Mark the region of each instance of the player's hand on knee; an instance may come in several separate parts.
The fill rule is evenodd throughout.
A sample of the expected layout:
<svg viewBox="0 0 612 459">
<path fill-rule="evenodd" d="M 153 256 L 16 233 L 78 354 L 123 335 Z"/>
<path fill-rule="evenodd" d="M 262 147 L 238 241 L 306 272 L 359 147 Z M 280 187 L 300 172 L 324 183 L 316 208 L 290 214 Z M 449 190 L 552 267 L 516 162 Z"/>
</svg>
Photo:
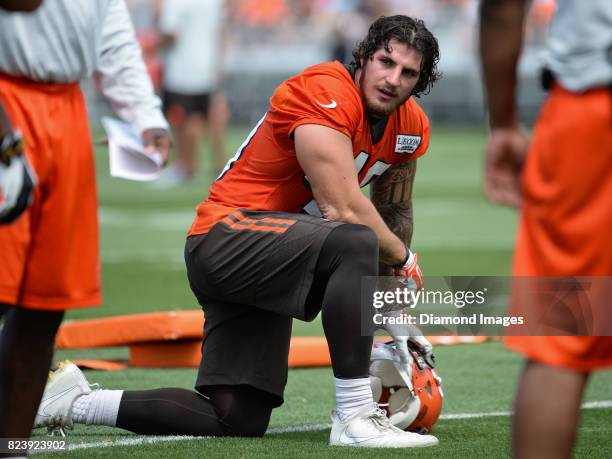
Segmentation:
<svg viewBox="0 0 612 459">
<path fill-rule="evenodd" d="M 399 278 L 399 281 L 416 292 L 422 288 L 424 283 L 423 275 L 418 263 L 418 256 L 407 248 L 407 254 L 406 259 L 402 265 L 395 266 L 393 271 L 395 276 Z"/>
<path fill-rule="evenodd" d="M 28 208 L 32 201 L 37 180 L 36 175 L 28 162 L 26 157 L 23 153 L 23 142 L 19 132 L 15 131 L 7 134 L 0 138 L 0 223 L 5 224 L 13 222 Z"/>
</svg>

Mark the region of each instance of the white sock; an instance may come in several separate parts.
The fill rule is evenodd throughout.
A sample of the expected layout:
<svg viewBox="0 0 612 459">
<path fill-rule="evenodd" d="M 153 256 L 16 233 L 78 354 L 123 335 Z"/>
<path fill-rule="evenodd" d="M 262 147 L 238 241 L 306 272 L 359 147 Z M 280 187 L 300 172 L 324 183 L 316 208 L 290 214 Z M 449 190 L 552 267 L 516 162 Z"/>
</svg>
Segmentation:
<svg viewBox="0 0 612 459">
<path fill-rule="evenodd" d="M 96 390 L 88 394 L 78 397 L 73 404 L 72 411 L 72 419 L 74 423 L 78 423 L 92 425 L 102 425 L 115 427 L 121 399 L 124 390 Z"/>
<path fill-rule="evenodd" d="M 342 379 L 334 378 L 336 390 L 337 414 L 340 420 L 344 422 L 365 406 L 374 403 L 369 376 L 368 378 L 348 379 Z"/>
</svg>

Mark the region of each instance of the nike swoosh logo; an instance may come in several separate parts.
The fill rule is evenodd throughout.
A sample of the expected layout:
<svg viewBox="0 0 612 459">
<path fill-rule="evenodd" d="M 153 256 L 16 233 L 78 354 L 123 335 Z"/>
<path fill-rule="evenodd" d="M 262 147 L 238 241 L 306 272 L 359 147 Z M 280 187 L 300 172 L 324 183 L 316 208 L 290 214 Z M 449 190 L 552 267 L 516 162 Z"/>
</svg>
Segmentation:
<svg viewBox="0 0 612 459">
<path fill-rule="evenodd" d="M 38 415 L 51 418 L 52 414 L 47 413 L 46 409 L 58 399 L 67 393 L 71 391 L 76 388 L 78 389 L 78 386 L 75 385 L 49 398 L 42 401 L 40 407 Z"/>
<path fill-rule="evenodd" d="M 346 427 L 342 432 L 339 439 L 342 444 L 348 445 L 357 443 L 361 443 L 372 439 L 380 437 L 380 435 L 367 437 L 354 437 L 347 434 L 346 431 Z"/>
<path fill-rule="evenodd" d="M 331 102 L 328 104 L 323 104 L 319 102 L 319 101 L 315 99 L 315 102 L 321 106 L 325 108 L 331 109 L 336 108 L 337 104 L 335 100 L 331 99 Z"/>
</svg>

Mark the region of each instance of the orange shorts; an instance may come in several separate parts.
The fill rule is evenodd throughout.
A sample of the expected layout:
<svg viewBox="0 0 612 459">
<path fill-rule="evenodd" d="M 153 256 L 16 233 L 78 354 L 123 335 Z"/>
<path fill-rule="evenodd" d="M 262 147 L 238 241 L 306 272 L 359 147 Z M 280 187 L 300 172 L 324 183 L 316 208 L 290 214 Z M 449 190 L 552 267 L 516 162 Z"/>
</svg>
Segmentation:
<svg viewBox="0 0 612 459">
<path fill-rule="evenodd" d="M 41 84 L 0 74 L 0 99 L 8 113 L 14 126 L 22 131 L 26 143 L 25 152 L 39 179 L 32 206 L 16 221 L 9 225 L 0 225 L 0 303 L 15 304 L 32 309 L 59 310 L 96 305 L 101 302 L 96 189 L 93 152 L 84 100 L 78 84 Z"/>
<path fill-rule="evenodd" d="M 513 270 L 514 276 L 612 276 L 612 92 L 604 88 L 580 94 L 567 91 L 556 84 L 542 109 L 536 126 L 523 177 L 523 201 L 517 238 Z M 556 366 L 585 371 L 612 365 L 612 337 L 539 336 L 525 337 L 506 337 L 507 346 L 522 353 L 531 359 Z M 612 316 L 612 303 L 609 308 Z"/>
</svg>

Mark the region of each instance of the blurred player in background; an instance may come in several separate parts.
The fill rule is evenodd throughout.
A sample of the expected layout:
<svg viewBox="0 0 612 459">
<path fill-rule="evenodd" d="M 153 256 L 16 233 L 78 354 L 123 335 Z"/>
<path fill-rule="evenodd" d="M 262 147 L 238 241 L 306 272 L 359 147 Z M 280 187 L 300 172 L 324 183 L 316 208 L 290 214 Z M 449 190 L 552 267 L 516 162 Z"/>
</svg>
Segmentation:
<svg viewBox="0 0 612 459">
<path fill-rule="evenodd" d="M 379 273 L 379 260 L 384 264 L 383 275 L 396 275 L 403 281 L 421 285 L 422 279 L 415 255 L 409 250 L 413 229 L 412 191 L 417 159 L 428 149 L 430 130 L 426 115 L 412 97 L 428 92 L 440 75 L 436 68 L 439 58 L 438 42 L 421 21 L 400 15 L 375 20 L 347 67 L 337 61 L 316 65 L 281 84 L 272 95 L 269 109 L 211 187 L 209 199 L 200 204 L 186 243 L 185 255 L 191 287 L 205 313 L 203 356 L 194 392 L 177 388 L 137 391 L 92 390 L 76 366 L 67 365 L 52 376 L 45 393 L 52 397 L 68 387 L 80 387 L 80 393 L 68 393 L 56 404 L 55 423 L 39 418 L 41 426 L 69 426 L 74 422 L 115 426 L 142 434 L 175 434 L 209 436 L 260 436 L 265 433 L 273 409 L 283 404 L 293 317 L 310 322 L 320 313 L 331 356 L 337 402 L 330 439 L 331 445 L 371 447 L 421 447 L 437 445 L 436 437 L 406 432 L 392 425 L 383 410 L 374 403 L 369 374 L 373 337 L 361 329 L 363 323 L 372 325 L 368 302 L 361 312 L 360 278 Z M 432 345 L 419 334 L 408 336 L 405 330 L 389 329 L 404 365 L 412 365 L 407 346 L 408 339 L 417 346 L 428 363 L 433 366 Z M 372 201 L 359 188 L 373 183 Z"/>
<path fill-rule="evenodd" d="M 166 122 L 160 109 L 160 101 L 153 93 L 123 0 L 48 0 L 32 13 L 0 13 L 0 100 L 8 112 L 12 127 L 2 126 L 2 135 L 23 136 L 25 143 L 24 151 L 38 178 L 32 206 L 12 223 L 0 226 L 0 301 L 6 312 L 0 342 L 0 437 L 29 437 L 51 361 L 55 333 L 66 309 L 96 305 L 101 302 L 96 190 L 93 151 L 84 101 L 79 85 L 80 80 L 93 74 L 97 78 L 100 88 L 121 117 L 141 133 L 147 153 L 158 151 L 167 160 L 170 142 Z"/>
<path fill-rule="evenodd" d="M 332 59 L 348 64 L 352 59 L 352 52 L 354 45 L 363 37 L 372 21 L 383 15 L 389 15 L 389 3 L 385 0 L 369 0 L 365 1 L 335 1 L 330 3 L 334 10 L 334 30 L 333 34 L 334 40 L 331 46 L 331 51 Z M 414 16 L 423 17 L 418 15 Z"/>
<path fill-rule="evenodd" d="M 541 110 L 530 146 L 519 122 L 516 103 L 517 67 L 523 36 L 523 21 L 528 5 L 526 0 L 484 0 L 481 5 L 481 51 L 490 117 L 490 131 L 486 148 L 485 193 L 493 202 L 520 207 L 521 211 L 513 272 L 517 276 L 612 276 L 612 247 L 609 230 L 612 226 L 612 46 L 612 3 L 608 0 L 573 1 L 557 0 L 558 8 L 550 29 L 544 81 L 551 92 Z M 518 458 L 569 458 L 575 441 L 581 400 L 590 372 L 595 369 L 612 366 L 612 337 L 588 337 L 531 336 L 506 338 L 508 346 L 526 356 L 527 362 L 521 377 L 515 403 L 516 412 L 513 423 L 513 451 Z"/>
<path fill-rule="evenodd" d="M 137 40 L 141 48 L 143 59 L 156 93 L 160 94 L 161 88 L 163 65 L 161 51 L 162 40 L 158 28 L 158 20 L 161 8 L 162 0 L 126 0 L 126 2 L 134 28 Z"/>
<path fill-rule="evenodd" d="M 197 172 L 199 143 L 206 126 L 208 130 L 213 159 L 213 172 L 216 177 L 226 162 L 224 138 L 229 115 L 226 99 L 220 91 L 223 75 L 225 4 L 224 0 L 164 0 L 161 6 L 159 23 L 164 51 L 164 65 L 162 86 L 164 111 L 175 133 L 176 145 L 176 160 L 165 172 L 156 185 L 162 187 L 176 186 L 193 178 Z"/>
</svg>

